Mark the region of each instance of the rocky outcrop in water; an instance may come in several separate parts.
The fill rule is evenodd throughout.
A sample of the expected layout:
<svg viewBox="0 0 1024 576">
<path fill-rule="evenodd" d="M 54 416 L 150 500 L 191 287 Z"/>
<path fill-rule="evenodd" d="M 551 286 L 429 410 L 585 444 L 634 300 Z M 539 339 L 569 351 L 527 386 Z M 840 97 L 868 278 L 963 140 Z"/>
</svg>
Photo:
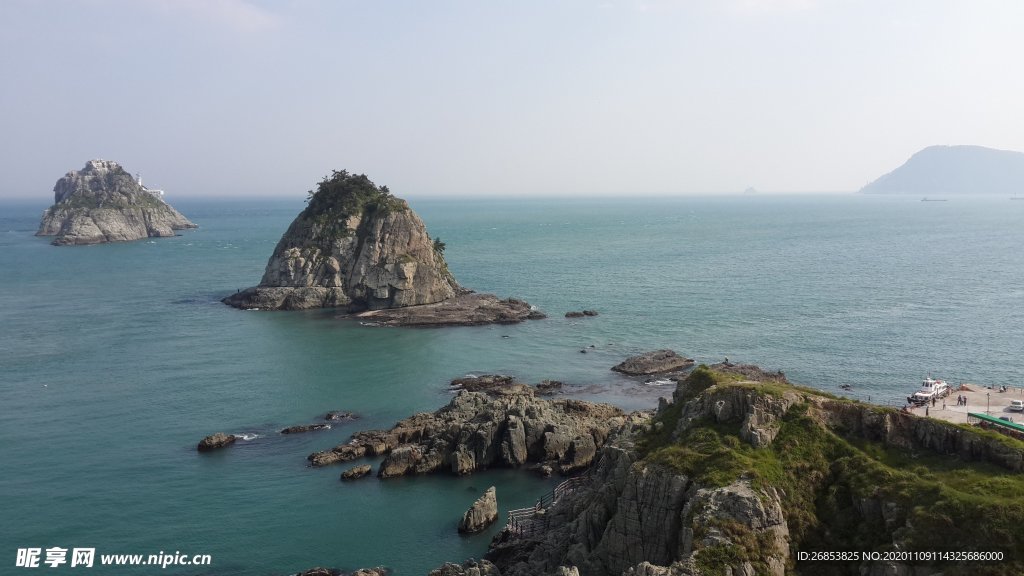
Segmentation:
<svg viewBox="0 0 1024 576">
<path fill-rule="evenodd" d="M 610 369 L 614 371 L 629 375 L 647 375 L 664 373 L 686 369 L 694 365 L 694 360 L 683 357 L 674 351 L 667 349 L 661 349 L 630 357 Z"/>
<path fill-rule="evenodd" d="M 150 191 L 116 162 L 101 160 L 90 160 L 82 170 L 69 172 L 57 182 L 54 188 L 54 204 L 44 212 L 36 236 L 55 236 L 52 245 L 76 245 L 137 240 L 142 238 L 175 236 L 175 231 L 197 227 L 162 199 L 157 191 Z"/>
<path fill-rule="evenodd" d="M 517 300 L 500 300 L 494 296 L 473 293 L 460 287 L 449 271 L 443 255 L 444 243 L 430 237 L 422 221 L 402 199 L 394 197 L 386 187 L 378 187 L 364 175 L 353 175 L 341 170 L 324 179 L 310 196 L 308 204 L 282 236 L 268 262 L 259 285 L 226 297 L 223 301 L 232 306 L 249 309 L 286 310 L 331 307 L 343 308 L 350 312 L 366 312 L 367 323 L 383 325 L 407 325 L 430 326 L 516 322 L 540 316 L 527 304 Z"/>
<path fill-rule="evenodd" d="M 217 433 L 204 438 L 198 443 L 197 448 L 198 451 L 203 452 L 210 451 L 225 447 L 232 444 L 237 441 L 238 437 L 234 435 L 230 435 L 222 433 Z"/>
<path fill-rule="evenodd" d="M 291 426 L 280 430 L 280 434 L 295 434 L 332 428 L 329 424 L 316 423 L 318 424 L 300 425 Z"/>
<path fill-rule="evenodd" d="M 496 488 L 493 486 L 486 490 L 484 494 L 472 504 L 470 508 L 466 511 L 459 523 L 458 530 L 461 533 L 476 533 L 482 531 L 492 524 L 498 518 L 498 508 L 496 494 Z"/>
<path fill-rule="evenodd" d="M 343 421 L 354 420 L 358 418 L 357 414 L 347 411 L 329 411 L 324 416 L 324 420 L 329 421 Z"/>
<path fill-rule="evenodd" d="M 599 448 L 605 445 L 611 436 L 641 426 L 649 416 L 638 413 L 626 414 L 616 407 L 571 399 L 547 400 L 537 398 L 533 388 L 524 384 L 510 384 L 487 392 L 461 392 L 446 406 L 434 413 L 421 413 L 401 421 L 389 430 L 358 431 L 350 441 L 330 450 L 311 454 L 309 459 L 313 467 L 354 460 L 366 456 L 385 455 L 377 475 L 382 478 L 447 471 L 461 475 L 493 467 L 518 467 L 530 464 L 548 464 L 565 475 L 589 466 Z"/>
<path fill-rule="evenodd" d="M 359 465 L 351 468 L 342 473 L 340 477 L 341 480 L 355 480 L 369 475 L 372 471 L 372 465 Z"/>
</svg>

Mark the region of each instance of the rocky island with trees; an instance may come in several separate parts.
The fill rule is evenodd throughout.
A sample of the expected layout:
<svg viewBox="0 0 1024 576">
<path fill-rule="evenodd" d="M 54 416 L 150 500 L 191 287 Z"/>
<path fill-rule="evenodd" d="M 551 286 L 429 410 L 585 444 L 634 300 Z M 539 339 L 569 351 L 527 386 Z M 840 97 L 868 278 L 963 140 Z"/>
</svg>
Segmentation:
<svg viewBox="0 0 1024 576">
<path fill-rule="evenodd" d="M 273 251 L 259 285 L 243 290 L 224 298 L 224 302 L 239 309 L 290 310 L 317 308 L 340 308 L 376 324 L 429 326 L 513 323 L 545 316 L 523 301 L 476 293 L 460 286 L 449 270 L 443 254 L 445 243 L 430 237 L 423 222 L 404 200 L 393 196 L 386 186 L 377 186 L 365 175 L 356 175 L 343 170 L 325 177 L 309 195 L 306 208 L 296 217 Z"/>
<path fill-rule="evenodd" d="M 69 172 L 57 182 L 54 188 L 54 204 L 44 212 L 36 236 L 54 236 L 53 245 L 77 245 L 138 240 L 149 237 L 173 237 L 176 231 L 198 227 L 162 199 L 162 191 L 147 189 L 138 177 L 134 177 L 116 162 L 105 160 L 89 160 L 82 170 Z"/>
</svg>

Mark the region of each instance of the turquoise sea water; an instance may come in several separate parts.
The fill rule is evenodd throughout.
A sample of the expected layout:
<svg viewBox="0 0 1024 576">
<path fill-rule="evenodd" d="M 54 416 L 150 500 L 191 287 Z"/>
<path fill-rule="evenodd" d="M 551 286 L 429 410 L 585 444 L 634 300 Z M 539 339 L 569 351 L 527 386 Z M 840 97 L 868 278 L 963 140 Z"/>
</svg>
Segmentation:
<svg viewBox="0 0 1024 576">
<path fill-rule="evenodd" d="M 414 412 L 436 409 L 448 401 L 447 382 L 466 373 L 509 372 L 527 381 L 562 379 L 576 396 L 645 409 L 670 390 L 623 378 L 607 369 L 629 354 L 666 346 L 702 361 L 750 362 L 785 371 L 792 381 L 833 391 L 842 383 L 880 400 L 902 398 L 928 373 L 948 380 L 1020 385 L 1024 368 L 1024 203 L 1002 198 L 966 198 L 930 204 L 916 198 L 851 196 L 716 197 L 648 200 L 413 200 L 432 234 L 447 243 L 448 264 L 461 283 L 475 289 L 524 298 L 551 314 L 550 319 L 520 325 L 420 330 L 371 328 L 336 318 L 335 312 L 243 312 L 219 304 L 219 297 L 257 282 L 273 246 L 303 203 L 296 201 L 176 201 L 176 206 L 201 227 L 175 238 L 104 246 L 55 248 L 33 235 L 44 204 L 0 203 L 0 522 L 0 573 L 12 573 L 18 547 L 95 547 L 98 554 L 210 553 L 214 565 L 201 569 L 92 568 L 89 574 L 182 574 L 281 575 L 318 565 L 346 568 L 387 565 L 400 575 L 421 574 L 441 563 L 483 554 L 492 533 L 466 538 L 454 531 L 459 516 L 486 487 L 497 485 L 501 510 L 528 505 L 551 484 L 518 471 L 495 471 L 465 478 L 437 477 L 339 483 L 342 466 L 307 469 L 305 455 L 343 441 L 356 429 L 387 426 Z M 358 412 L 363 419 L 327 431 L 284 437 L 276 429 L 311 422 L 333 408 Z M 256 438 L 208 456 L 195 453 L 195 442 L 216 431 L 256 434 Z M 566 310 L 599 309 L 597 318 L 566 320 Z"/>
</svg>

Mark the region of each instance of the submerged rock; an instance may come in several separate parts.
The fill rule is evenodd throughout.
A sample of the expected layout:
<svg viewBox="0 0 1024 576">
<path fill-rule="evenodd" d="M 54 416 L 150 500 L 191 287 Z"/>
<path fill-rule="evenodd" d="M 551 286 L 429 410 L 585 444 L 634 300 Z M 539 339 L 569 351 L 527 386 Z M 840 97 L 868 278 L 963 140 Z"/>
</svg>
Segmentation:
<svg viewBox="0 0 1024 576">
<path fill-rule="evenodd" d="M 476 294 L 460 287 L 450 272 L 443 255 L 445 244 L 429 236 L 422 221 L 403 200 L 392 195 L 386 187 L 378 187 L 365 176 L 336 171 L 319 183 L 308 204 L 282 236 L 268 262 L 260 284 L 224 298 L 223 302 L 238 308 L 278 310 L 338 307 L 350 312 L 381 311 L 380 315 L 369 314 L 377 325 L 440 325 L 518 322 L 538 315 L 527 303 L 515 300 L 499 300 L 496 296 Z"/>
<path fill-rule="evenodd" d="M 476 533 L 485 529 L 493 523 L 498 517 L 498 509 L 496 495 L 496 488 L 493 486 L 486 490 L 484 494 L 472 504 L 470 508 L 464 514 L 459 524 L 458 529 L 459 533 Z"/>
<path fill-rule="evenodd" d="M 331 411 L 326 413 L 323 420 L 330 421 L 337 421 L 354 420 L 358 418 L 356 414 L 346 411 Z"/>
<path fill-rule="evenodd" d="M 516 299 L 502 299 L 490 294 L 480 294 L 465 291 L 459 295 L 439 303 L 417 306 L 368 311 L 357 314 L 357 318 L 369 320 L 380 326 L 419 326 L 423 327 L 456 325 L 467 326 L 490 324 L 510 324 L 530 320 L 546 318 L 544 314 L 534 309 L 526 302 Z"/>
<path fill-rule="evenodd" d="M 328 424 L 311 424 L 309 425 L 299 425 L 293 426 L 280 430 L 280 433 L 285 434 L 293 434 L 325 429 L 329 429 L 332 427 Z"/>
<path fill-rule="evenodd" d="M 645 375 L 670 372 L 685 369 L 694 365 L 694 360 L 680 356 L 675 351 L 668 349 L 661 349 L 630 357 L 621 363 L 611 368 L 611 370 L 630 375 Z"/>
<path fill-rule="evenodd" d="M 162 199 L 160 191 L 149 190 L 116 162 L 104 160 L 90 160 L 82 170 L 69 172 L 57 182 L 54 188 L 54 204 L 44 212 L 36 236 L 54 236 L 53 245 L 78 245 L 137 240 L 142 238 L 175 236 L 175 231 L 197 227 Z"/>
<path fill-rule="evenodd" d="M 238 438 L 237 436 L 220 433 L 216 433 L 202 439 L 197 446 L 197 450 L 201 452 L 210 451 L 224 447 L 234 443 Z"/>
<path fill-rule="evenodd" d="M 372 470 L 372 465 L 359 465 L 351 468 L 342 473 L 340 477 L 341 480 L 355 480 L 366 476 L 370 474 Z"/>
</svg>

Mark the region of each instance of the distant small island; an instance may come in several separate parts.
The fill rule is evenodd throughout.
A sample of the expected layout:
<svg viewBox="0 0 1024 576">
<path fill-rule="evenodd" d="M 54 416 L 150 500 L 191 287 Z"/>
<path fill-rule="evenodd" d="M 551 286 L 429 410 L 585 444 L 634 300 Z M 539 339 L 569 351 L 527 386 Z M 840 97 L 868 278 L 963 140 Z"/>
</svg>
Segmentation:
<svg viewBox="0 0 1024 576">
<path fill-rule="evenodd" d="M 859 192 L 870 194 L 961 195 L 994 194 L 1016 196 L 1024 194 L 1024 153 L 974 146 L 960 145 L 956 146 L 932 146 L 919 151 L 898 168 L 863 187 Z"/>
<path fill-rule="evenodd" d="M 545 317 L 524 301 L 477 293 L 459 286 L 444 260 L 445 243 L 428 235 L 424 224 L 403 199 L 393 196 L 386 186 L 377 186 L 365 175 L 356 175 L 342 170 L 325 177 L 309 195 L 307 207 L 299 214 L 281 238 L 269 260 L 260 284 L 224 298 L 223 302 L 237 308 L 271 310 L 288 310 L 338 307 L 359 315 L 372 324 L 429 326 L 510 323 Z"/>
<path fill-rule="evenodd" d="M 54 188 L 54 204 L 44 213 L 36 236 L 54 236 L 53 245 L 78 245 L 137 240 L 142 238 L 175 236 L 175 231 L 198 227 L 162 199 L 163 191 L 149 189 L 143 186 L 140 178 L 134 177 L 116 162 L 104 160 L 90 160 L 81 171 L 71 171 L 58 180 Z"/>
</svg>

